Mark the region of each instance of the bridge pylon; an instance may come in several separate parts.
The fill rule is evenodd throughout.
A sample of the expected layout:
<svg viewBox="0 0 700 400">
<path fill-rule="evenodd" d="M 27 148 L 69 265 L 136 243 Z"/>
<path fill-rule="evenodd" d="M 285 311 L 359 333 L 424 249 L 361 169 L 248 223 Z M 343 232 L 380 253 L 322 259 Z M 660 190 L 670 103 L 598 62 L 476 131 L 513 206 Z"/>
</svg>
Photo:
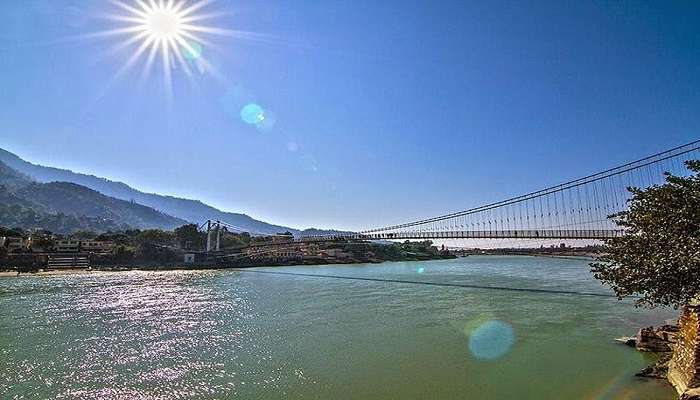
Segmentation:
<svg viewBox="0 0 700 400">
<path fill-rule="evenodd" d="M 217 220 L 217 221 L 208 220 L 206 224 L 207 228 L 207 233 L 206 252 L 208 253 L 213 250 L 220 251 L 221 228 L 222 230 L 221 222 Z M 213 247 L 212 238 L 212 234 L 215 233 L 216 235 L 215 240 L 215 244 Z"/>
</svg>

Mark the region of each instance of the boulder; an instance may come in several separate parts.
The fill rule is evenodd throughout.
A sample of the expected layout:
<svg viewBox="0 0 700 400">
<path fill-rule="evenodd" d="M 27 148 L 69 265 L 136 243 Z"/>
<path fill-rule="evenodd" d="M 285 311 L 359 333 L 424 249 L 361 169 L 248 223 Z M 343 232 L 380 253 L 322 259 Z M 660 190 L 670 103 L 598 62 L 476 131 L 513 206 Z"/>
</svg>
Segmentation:
<svg viewBox="0 0 700 400">
<path fill-rule="evenodd" d="M 682 396 L 681 398 L 687 400 L 700 398 L 700 305 L 686 305 L 682 311 L 679 320 L 679 330 L 675 338 L 677 343 L 674 346 L 673 356 L 669 365 L 668 380 Z"/>
<path fill-rule="evenodd" d="M 700 389 L 695 388 L 697 389 L 690 389 L 681 394 L 679 400 L 700 400 Z"/>
<path fill-rule="evenodd" d="M 659 352 L 659 353 L 672 351 L 672 350 L 667 339 L 669 333 L 665 331 L 659 335 L 653 327 L 647 327 L 645 328 L 641 328 L 635 336 L 635 346 L 637 350 L 648 352 Z"/>
<path fill-rule="evenodd" d="M 616 338 L 615 341 L 616 341 L 624 344 L 631 347 L 636 347 L 636 341 L 635 337 L 634 337 L 622 336 L 624 337 Z"/>
<path fill-rule="evenodd" d="M 667 377 L 669 365 L 672 355 L 669 351 L 668 353 L 662 353 L 656 362 L 637 373 L 636 376 L 652 378 L 659 379 L 666 379 Z"/>
<path fill-rule="evenodd" d="M 677 341 L 677 336 L 680 328 L 676 325 L 662 325 L 655 330 L 655 334 L 669 343 L 672 347 Z"/>
</svg>

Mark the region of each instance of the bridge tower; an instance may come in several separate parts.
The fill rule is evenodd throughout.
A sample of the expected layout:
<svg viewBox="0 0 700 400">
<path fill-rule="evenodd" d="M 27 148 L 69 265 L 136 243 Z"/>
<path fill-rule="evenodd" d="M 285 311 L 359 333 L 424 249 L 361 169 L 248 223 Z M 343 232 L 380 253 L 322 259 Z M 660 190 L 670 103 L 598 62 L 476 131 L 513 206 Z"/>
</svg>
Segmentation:
<svg viewBox="0 0 700 400">
<path fill-rule="evenodd" d="M 220 243 L 222 226 L 220 221 L 215 221 L 207 220 L 207 234 L 206 251 L 207 253 L 213 250 L 220 251 Z M 212 233 L 216 233 L 215 246 L 213 246 L 212 241 Z"/>
<path fill-rule="evenodd" d="M 207 254 L 210 250 L 211 248 L 211 220 L 208 220 L 207 223 L 207 233 L 206 250 Z"/>
</svg>

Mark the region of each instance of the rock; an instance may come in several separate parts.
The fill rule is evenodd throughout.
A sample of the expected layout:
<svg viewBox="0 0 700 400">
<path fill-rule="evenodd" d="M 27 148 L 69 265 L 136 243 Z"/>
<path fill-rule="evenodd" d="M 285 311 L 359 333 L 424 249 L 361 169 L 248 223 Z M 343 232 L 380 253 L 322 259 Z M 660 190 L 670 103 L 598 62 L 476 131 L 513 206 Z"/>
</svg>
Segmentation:
<svg viewBox="0 0 700 400">
<path fill-rule="evenodd" d="M 697 389 L 690 389 L 685 392 L 681 394 L 679 400 L 700 400 L 700 389 L 695 388 Z"/>
<path fill-rule="evenodd" d="M 679 332 L 680 329 L 678 325 L 677 325 L 665 324 L 667 325 L 663 325 L 656 329 L 657 332 L 662 331 L 671 332 L 675 332 L 675 333 Z"/>
<path fill-rule="evenodd" d="M 624 337 L 616 338 L 615 341 L 622 343 L 631 347 L 635 347 L 636 345 L 636 341 L 635 337 L 631 337 L 623 336 Z"/>
<path fill-rule="evenodd" d="M 672 360 L 669 364 L 668 380 L 674 387 L 678 393 L 682 395 L 681 399 L 698 399 L 700 395 L 700 305 L 688 305 L 684 306 L 679 319 L 679 330 L 677 333 Z"/>
<path fill-rule="evenodd" d="M 652 378 L 659 379 L 665 379 L 667 378 L 669 363 L 673 354 L 669 352 L 670 353 L 662 353 L 658 360 L 653 364 L 640 371 L 636 376 Z"/>
<path fill-rule="evenodd" d="M 671 346 L 675 344 L 677 340 L 677 336 L 680 328 L 676 325 L 663 325 L 655 330 L 655 334 L 669 343 Z"/>
<path fill-rule="evenodd" d="M 644 328 L 641 328 L 635 337 L 635 346 L 637 350 L 648 352 L 668 352 L 672 351 L 668 340 L 666 340 L 664 335 L 657 335 L 657 331 L 652 327 L 648 327 Z"/>
</svg>

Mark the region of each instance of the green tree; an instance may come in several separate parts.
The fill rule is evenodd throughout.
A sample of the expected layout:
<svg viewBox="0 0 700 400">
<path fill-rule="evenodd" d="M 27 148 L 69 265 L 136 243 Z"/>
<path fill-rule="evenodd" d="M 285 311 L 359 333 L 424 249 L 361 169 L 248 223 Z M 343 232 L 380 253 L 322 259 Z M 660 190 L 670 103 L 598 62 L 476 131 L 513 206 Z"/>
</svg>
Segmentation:
<svg viewBox="0 0 700 400">
<path fill-rule="evenodd" d="M 75 239 L 78 240 L 91 240 L 96 238 L 97 237 L 97 233 L 87 230 L 78 230 L 74 232 L 73 232 L 71 236 Z"/>
<path fill-rule="evenodd" d="M 134 254 L 133 250 L 122 245 L 115 247 L 112 254 L 113 261 L 120 262 L 129 262 L 133 260 Z"/>
<path fill-rule="evenodd" d="M 176 235 L 172 232 L 165 231 L 157 229 L 147 229 L 139 232 L 135 237 L 135 241 L 138 246 L 149 245 L 167 246 L 175 244 L 176 239 Z"/>
<path fill-rule="evenodd" d="M 156 261 L 159 262 L 167 262 L 172 261 L 176 259 L 174 251 L 169 248 L 164 246 L 151 243 L 144 243 L 139 246 L 136 251 L 135 257 L 143 261 L 150 262 Z"/>
<path fill-rule="evenodd" d="M 637 306 L 653 307 L 661 305 L 678 308 L 695 300 L 700 292 L 700 161 L 690 161 L 686 164 L 692 173 L 688 178 L 666 174 L 666 183 L 645 189 L 629 188 L 632 194 L 628 210 L 611 216 L 618 225 L 626 230 L 624 236 L 606 240 L 603 249 L 603 255 L 596 262 L 591 264 L 591 270 L 596 278 L 610 285 L 619 298 L 636 295 L 641 297 L 635 302 Z"/>
<path fill-rule="evenodd" d="M 190 249 L 197 250 L 204 249 L 206 242 L 206 233 L 200 232 L 196 224 L 187 224 L 175 229 L 175 234 L 176 238 L 182 249 Z"/>
<path fill-rule="evenodd" d="M 245 236 L 241 234 L 231 233 L 222 233 L 221 240 L 220 244 L 222 249 L 226 248 L 235 247 L 247 246 L 250 242 L 250 236 Z"/>
<path fill-rule="evenodd" d="M 0 236 L 10 236 L 15 237 L 24 235 L 21 229 L 11 229 L 0 226 Z"/>
</svg>

